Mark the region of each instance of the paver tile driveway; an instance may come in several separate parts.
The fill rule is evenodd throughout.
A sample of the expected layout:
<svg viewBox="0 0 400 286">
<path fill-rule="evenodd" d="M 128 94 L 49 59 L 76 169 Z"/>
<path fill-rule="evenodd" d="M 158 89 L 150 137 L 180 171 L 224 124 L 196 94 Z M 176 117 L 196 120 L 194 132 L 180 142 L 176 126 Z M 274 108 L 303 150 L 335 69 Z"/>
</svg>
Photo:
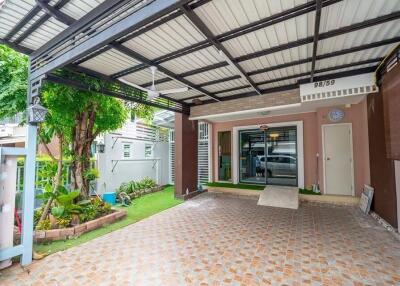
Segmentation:
<svg viewBox="0 0 400 286">
<path fill-rule="evenodd" d="M 29 268 L 29 274 L 17 265 L 4 272 L 0 279 L 0 285 L 178 285 L 381 285 L 400 285 L 400 243 L 393 235 L 384 230 L 371 217 L 363 217 L 355 208 L 305 203 L 297 210 L 282 209 L 260 206 L 253 200 L 214 196 L 210 194 L 205 194 L 125 228 L 103 236 L 80 246 L 49 256 L 42 260 L 34 262 Z"/>
</svg>

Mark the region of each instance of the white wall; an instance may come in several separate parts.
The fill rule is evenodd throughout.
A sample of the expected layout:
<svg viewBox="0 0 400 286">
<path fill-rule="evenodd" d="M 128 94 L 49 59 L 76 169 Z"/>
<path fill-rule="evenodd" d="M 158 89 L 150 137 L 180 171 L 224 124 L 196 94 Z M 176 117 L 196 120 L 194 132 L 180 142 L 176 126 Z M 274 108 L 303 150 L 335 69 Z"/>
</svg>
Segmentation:
<svg viewBox="0 0 400 286">
<path fill-rule="evenodd" d="M 97 166 L 100 176 L 97 182 L 97 190 L 99 194 L 107 192 L 115 191 L 123 182 L 127 182 L 132 180 L 137 181 L 147 177 L 151 178 L 161 185 L 168 184 L 169 180 L 168 176 L 169 160 L 168 142 L 156 142 L 133 139 L 135 136 L 133 123 L 128 123 L 117 133 L 111 133 L 104 136 L 105 153 L 97 153 Z M 123 158 L 123 144 L 132 144 L 131 158 Z M 145 158 L 145 147 L 147 143 L 153 146 L 153 154 L 151 158 Z M 121 161 L 116 162 L 117 159 Z M 115 141 L 118 136 L 119 138 Z M 115 163 L 116 165 L 113 170 Z"/>
</svg>

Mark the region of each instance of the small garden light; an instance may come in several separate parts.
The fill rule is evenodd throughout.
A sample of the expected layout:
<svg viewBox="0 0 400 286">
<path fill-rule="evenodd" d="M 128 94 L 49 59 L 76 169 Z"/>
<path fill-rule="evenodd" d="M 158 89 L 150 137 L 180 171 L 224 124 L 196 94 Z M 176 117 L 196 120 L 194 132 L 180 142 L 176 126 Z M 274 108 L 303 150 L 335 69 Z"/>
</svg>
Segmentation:
<svg viewBox="0 0 400 286">
<path fill-rule="evenodd" d="M 98 143 L 97 145 L 97 149 L 98 153 L 104 153 L 105 149 L 105 144 L 103 143 Z"/>
<path fill-rule="evenodd" d="M 37 124 L 43 122 L 47 113 L 47 109 L 41 105 L 40 104 L 40 98 L 35 96 L 34 103 L 29 106 L 27 110 L 28 110 L 28 122 L 32 124 Z"/>
</svg>

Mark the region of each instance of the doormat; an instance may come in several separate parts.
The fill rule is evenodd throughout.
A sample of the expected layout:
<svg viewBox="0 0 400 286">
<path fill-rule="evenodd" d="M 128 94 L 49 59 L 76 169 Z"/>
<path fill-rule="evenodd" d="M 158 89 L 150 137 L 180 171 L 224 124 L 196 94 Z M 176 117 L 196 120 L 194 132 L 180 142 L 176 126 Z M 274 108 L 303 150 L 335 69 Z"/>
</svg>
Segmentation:
<svg viewBox="0 0 400 286">
<path fill-rule="evenodd" d="M 294 209 L 298 209 L 299 201 L 298 188 L 292 187 L 286 187 L 268 186 L 261 192 L 257 205 L 267 206 L 285 208 Z"/>
</svg>

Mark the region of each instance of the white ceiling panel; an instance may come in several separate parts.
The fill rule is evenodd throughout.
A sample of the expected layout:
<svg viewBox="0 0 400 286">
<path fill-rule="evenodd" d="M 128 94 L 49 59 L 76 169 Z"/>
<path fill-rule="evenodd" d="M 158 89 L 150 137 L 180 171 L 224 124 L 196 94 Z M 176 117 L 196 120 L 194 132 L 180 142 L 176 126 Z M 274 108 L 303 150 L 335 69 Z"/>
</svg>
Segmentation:
<svg viewBox="0 0 400 286">
<path fill-rule="evenodd" d="M 396 0 L 346 0 L 333 5 L 331 5 L 323 9 L 321 15 L 321 22 L 320 31 L 321 33 L 357 23 L 391 13 L 400 10 L 400 1 Z"/>
<path fill-rule="evenodd" d="M 248 24 L 281 12 L 307 2 L 307 0 L 283 0 L 279 1 L 273 0 L 214 0 L 196 9 L 195 12 L 209 28 L 215 36 L 223 33 L 243 26 Z"/>
<path fill-rule="evenodd" d="M 222 97 L 231 96 L 238 94 L 246 93 L 250 92 L 254 92 L 254 89 L 252 88 L 243 88 L 243 89 L 232 91 L 221 93 L 218 94 L 218 97 Z"/>
<path fill-rule="evenodd" d="M 87 0 L 83 1 L 79 0 L 71 0 L 64 6 L 60 9 L 62 12 L 70 16 L 75 19 L 79 19 L 85 15 L 96 7 L 103 2 L 105 1 L 103 0 Z"/>
<path fill-rule="evenodd" d="M 142 85 L 148 83 L 152 81 L 152 76 L 151 72 L 149 68 L 147 68 L 137 72 L 126 75 L 120 78 L 128 81 L 138 85 Z M 160 72 L 158 70 L 155 75 L 155 80 L 159 80 L 165 78 L 166 78 L 166 76 Z"/>
<path fill-rule="evenodd" d="M 229 77 L 232 76 L 237 75 L 238 73 L 234 68 L 230 66 L 225 66 L 227 67 L 224 67 L 205 72 L 186 77 L 184 78 L 196 84 L 200 84 L 211 81 Z"/>
<path fill-rule="evenodd" d="M 13 27 L 17 25 L 19 21 L 21 21 L 25 15 L 29 13 L 29 11 L 36 5 L 35 0 L 7 0 L 6 4 L 0 11 L 0 38 L 4 38 Z"/>
<path fill-rule="evenodd" d="M 232 80 L 211 85 L 207 86 L 206 86 L 203 88 L 212 93 L 215 92 L 222 90 L 228 89 L 241 86 L 247 85 L 248 83 L 245 79 L 241 78 L 233 80 Z"/>
<path fill-rule="evenodd" d="M 223 61 L 223 59 L 218 52 L 215 47 L 209 47 L 204 49 L 191 53 L 169 61 L 167 61 L 161 64 L 164 67 L 177 74 L 185 73 L 186 72 Z"/>
<path fill-rule="evenodd" d="M 133 59 L 118 51 L 114 49 L 104 52 L 99 55 L 80 64 L 80 66 L 99 72 L 106 75 L 110 75 L 133 66 L 140 64 L 140 62 Z"/>
<path fill-rule="evenodd" d="M 149 59 L 153 59 L 183 48 L 190 46 L 206 39 L 204 37 L 185 16 L 180 16 L 175 19 L 167 22 L 131 40 L 130 40 L 123 44 Z"/>
<path fill-rule="evenodd" d="M 312 36 L 314 31 L 313 25 L 308 23 L 314 23 L 315 12 L 303 15 L 256 31 L 238 37 L 222 43 L 234 57 L 237 57 L 267 49 Z"/>
<path fill-rule="evenodd" d="M 309 57 L 311 57 L 312 44 L 308 44 L 310 45 L 305 45 L 298 48 L 295 48 L 273 53 L 246 61 L 240 62 L 240 64 L 247 73 L 252 71 L 270 67 L 295 61 Z"/>
</svg>

